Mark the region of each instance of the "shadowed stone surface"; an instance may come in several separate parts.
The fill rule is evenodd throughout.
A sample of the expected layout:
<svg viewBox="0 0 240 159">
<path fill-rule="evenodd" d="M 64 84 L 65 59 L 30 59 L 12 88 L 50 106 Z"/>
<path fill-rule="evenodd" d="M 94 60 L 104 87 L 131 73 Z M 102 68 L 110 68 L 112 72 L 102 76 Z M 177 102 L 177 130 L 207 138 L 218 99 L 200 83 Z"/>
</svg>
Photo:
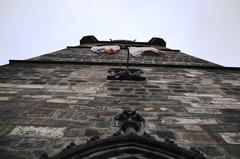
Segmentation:
<svg viewBox="0 0 240 159">
<path fill-rule="evenodd" d="M 99 135 L 108 136 L 115 132 L 113 117 L 124 108 L 132 108 L 139 112 L 146 120 L 146 131 L 160 140 L 166 137 L 172 139 L 181 145 L 188 147 L 194 146 L 200 148 L 208 159 L 233 159 L 240 158 L 239 152 L 240 112 L 240 70 L 234 70 L 190 68 L 174 68 L 165 66 L 159 67 L 130 67 L 143 70 L 146 81 L 111 81 L 106 79 L 109 68 L 126 68 L 122 66 L 107 66 L 55 64 L 38 63 L 34 64 L 26 63 L 14 63 L 0 67 L 0 154 L 7 158 L 25 158 L 32 159 L 40 157 L 40 154 L 45 153 L 52 155 L 64 148 L 73 141 L 77 143 L 84 143 L 92 136 Z M 35 58 L 32 60 L 79 61 L 91 61 L 124 62 L 126 58 L 126 50 L 122 50 L 118 55 L 97 55 L 91 52 L 90 48 L 69 48 Z M 131 58 L 131 62 L 141 63 L 187 65 L 212 66 L 216 65 L 179 52 L 169 51 L 169 56 L 165 58 L 149 56 L 145 57 Z"/>
</svg>

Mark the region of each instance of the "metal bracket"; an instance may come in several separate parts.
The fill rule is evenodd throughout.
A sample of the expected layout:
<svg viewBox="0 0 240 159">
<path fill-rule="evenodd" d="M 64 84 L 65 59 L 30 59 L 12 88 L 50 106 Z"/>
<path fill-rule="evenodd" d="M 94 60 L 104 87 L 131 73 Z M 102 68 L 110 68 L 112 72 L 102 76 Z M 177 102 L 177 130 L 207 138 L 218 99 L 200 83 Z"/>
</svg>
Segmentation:
<svg viewBox="0 0 240 159">
<path fill-rule="evenodd" d="M 109 69 L 109 72 L 108 70 L 109 75 L 107 77 L 108 80 L 124 80 L 141 81 L 145 81 L 146 79 L 146 77 L 143 77 L 143 71 L 139 69 L 129 69 L 129 58 L 130 54 L 129 53 L 129 49 L 128 51 L 127 58 L 126 69 Z"/>
</svg>

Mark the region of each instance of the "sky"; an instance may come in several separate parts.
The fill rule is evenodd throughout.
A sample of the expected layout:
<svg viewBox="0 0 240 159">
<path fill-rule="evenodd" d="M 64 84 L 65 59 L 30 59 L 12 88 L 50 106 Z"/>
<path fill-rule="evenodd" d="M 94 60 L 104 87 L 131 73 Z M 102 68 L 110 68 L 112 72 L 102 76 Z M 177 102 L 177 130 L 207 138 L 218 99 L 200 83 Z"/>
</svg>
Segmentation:
<svg viewBox="0 0 240 159">
<path fill-rule="evenodd" d="M 99 40 L 122 39 L 142 41 L 148 41 L 153 37 L 162 37 L 167 43 L 167 48 L 178 49 L 185 53 L 226 66 L 240 67 L 240 56 L 239 52 L 240 48 L 240 0 L 0 0 L 0 65 L 7 64 L 9 59 L 21 60 L 30 58 L 65 48 L 67 46 L 78 45 L 82 36 L 87 35 L 95 35 Z"/>
</svg>

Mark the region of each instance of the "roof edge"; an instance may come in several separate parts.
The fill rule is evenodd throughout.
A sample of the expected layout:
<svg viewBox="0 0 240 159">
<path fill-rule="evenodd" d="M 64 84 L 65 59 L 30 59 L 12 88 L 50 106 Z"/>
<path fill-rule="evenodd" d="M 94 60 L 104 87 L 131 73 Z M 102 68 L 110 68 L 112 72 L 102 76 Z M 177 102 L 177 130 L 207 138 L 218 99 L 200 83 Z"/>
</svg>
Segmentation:
<svg viewBox="0 0 240 159">
<path fill-rule="evenodd" d="M 30 60 L 9 60 L 9 64 L 23 63 L 26 64 L 60 64 L 79 65 L 94 65 L 113 66 L 124 66 L 128 65 L 126 63 L 112 62 L 100 62 L 82 61 L 83 62 L 77 61 L 79 62 L 73 61 L 56 61 Z M 195 69 L 202 69 L 221 70 L 236 70 L 240 71 L 240 67 L 233 67 L 215 66 L 207 66 L 189 65 L 178 65 L 164 64 L 160 64 L 134 63 L 129 63 L 128 66 L 145 67 L 163 67 L 176 68 Z"/>
</svg>

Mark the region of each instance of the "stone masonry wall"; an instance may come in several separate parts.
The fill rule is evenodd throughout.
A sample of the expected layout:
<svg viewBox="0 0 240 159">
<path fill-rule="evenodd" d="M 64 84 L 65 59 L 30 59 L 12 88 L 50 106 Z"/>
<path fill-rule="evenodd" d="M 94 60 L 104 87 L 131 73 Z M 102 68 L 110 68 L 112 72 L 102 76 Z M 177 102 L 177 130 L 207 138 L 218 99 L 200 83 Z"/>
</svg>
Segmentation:
<svg viewBox="0 0 240 159">
<path fill-rule="evenodd" d="M 46 152 L 52 156 L 74 140 L 77 144 L 84 143 L 92 136 L 98 134 L 102 136 L 108 136 L 115 132 L 117 128 L 113 124 L 113 117 L 124 108 L 129 107 L 138 111 L 147 121 L 145 130 L 159 140 L 167 137 L 177 142 L 180 146 L 187 147 L 194 146 L 199 148 L 210 159 L 235 159 L 240 158 L 240 71 L 223 70 L 191 69 L 160 67 L 141 67 L 148 80 L 139 82 L 123 81 L 110 81 L 106 80 L 107 70 L 116 66 L 59 65 L 49 64 L 12 64 L 0 67 L 0 153 L 2 158 L 8 159 L 26 158 L 31 159 L 38 158 L 42 152 Z"/>
<path fill-rule="evenodd" d="M 121 51 L 120 52 L 116 54 L 110 55 L 104 53 L 99 55 L 90 51 L 91 47 L 86 47 L 88 48 L 69 48 L 61 50 L 30 59 L 30 60 L 45 61 L 61 61 L 82 62 L 105 62 L 126 63 L 127 59 L 127 49 L 121 49 Z M 167 51 L 165 47 L 164 51 L 167 55 L 166 57 L 154 56 L 146 56 L 134 57 L 130 56 L 130 63 L 144 64 L 148 64 L 179 65 L 183 65 L 204 66 L 220 66 L 218 65 L 205 60 L 194 57 L 178 51 L 168 49 Z"/>
</svg>

